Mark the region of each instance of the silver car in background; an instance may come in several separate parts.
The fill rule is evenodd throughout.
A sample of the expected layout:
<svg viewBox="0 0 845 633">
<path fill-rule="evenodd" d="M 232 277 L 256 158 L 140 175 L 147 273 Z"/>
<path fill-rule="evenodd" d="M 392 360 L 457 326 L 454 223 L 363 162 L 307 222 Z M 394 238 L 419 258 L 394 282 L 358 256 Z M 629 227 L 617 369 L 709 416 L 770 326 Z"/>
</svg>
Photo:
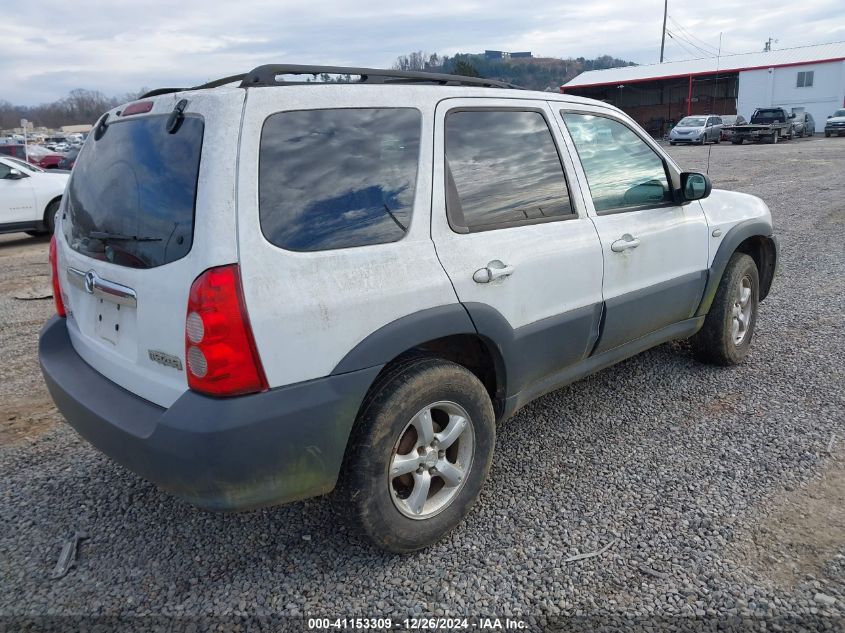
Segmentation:
<svg viewBox="0 0 845 633">
<path fill-rule="evenodd" d="M 669 134 L 669 139 L 670 145 L 675 145 L 679 143 L 704 144 L 711 141 L 718 144 L 721 139 L 722 118 L 712 115 L 694 115 L 685 117 L 674 126 Z"/>
</svg>

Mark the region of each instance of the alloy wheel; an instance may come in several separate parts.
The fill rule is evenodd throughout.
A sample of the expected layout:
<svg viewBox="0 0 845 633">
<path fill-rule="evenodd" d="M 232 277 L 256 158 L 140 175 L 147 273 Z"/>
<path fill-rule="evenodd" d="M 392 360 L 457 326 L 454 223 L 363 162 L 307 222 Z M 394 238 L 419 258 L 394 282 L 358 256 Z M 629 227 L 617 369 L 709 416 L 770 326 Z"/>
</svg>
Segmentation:
<svg viewBox="0 0 845 633">
<path fill-rule="evenodd" d="M 734 344 L 738 346 L 742 344 L 748 332 L 752 314 L 752 281 L 749 275 L 745 275 L 741 280 L 735 297 L 732 312 L 732 336 Z"/>
<path fill-rule="evenodd" d="M 418 520 L 429 518 L 443 511 L 454 501 L 464 484 L 472 464 L 474 449 L 474 429 L 469 414 L 459 404 L 448 401 L 440 401 L 424 407 L 407 423 L 394 446 L 388 470 L 388 484 L 391 498 L 396 508 L 407 517 Z"/>
</svg>

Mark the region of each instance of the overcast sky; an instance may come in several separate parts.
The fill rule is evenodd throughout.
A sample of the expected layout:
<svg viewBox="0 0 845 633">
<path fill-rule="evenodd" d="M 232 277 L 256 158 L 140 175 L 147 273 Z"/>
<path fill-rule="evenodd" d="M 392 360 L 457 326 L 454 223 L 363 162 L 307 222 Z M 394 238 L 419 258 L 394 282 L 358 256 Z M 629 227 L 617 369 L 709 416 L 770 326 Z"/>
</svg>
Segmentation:
<svg viewBox="0 0 845 633">
<path fill-rule="evenodd" d="M 359 3 L 312 0 L 236 0 L 222 3 L 194 0 L 141 0 L 136 2 L 81 0 L 41 0 L 5 3 L 0 46 L 0 99 L 20 104 L 35 104 L 55 100 L 75 88 L 97 89 L 110 96 L 149 87 L 186 86 L 245 71 L 261 63 L 277 62 L 377 66 L 389 66 L 397 56 L 417 50 L 447 54 L 495 49 L 532 51 L 535 55 L 559 57 L 591 57 L 606 54 L 641 63 L 658 62 L 663 4 L 661 0 L 620 1 L 502 0 L 429 0 L 422 2 L 375 0 Z M 666 57 L 671 61 L 704 56 L 689 43 L 717 48 L 721 31 L 723 52 L 759 51 L 768 37 L 778 38 L 775 49 L 845 40 L 845 2 L 841 0 L 764 0 L 689 2 L 669 1 L 670 29 L 689 40 L 679 44 L 667 37 Z"/>
</svg>

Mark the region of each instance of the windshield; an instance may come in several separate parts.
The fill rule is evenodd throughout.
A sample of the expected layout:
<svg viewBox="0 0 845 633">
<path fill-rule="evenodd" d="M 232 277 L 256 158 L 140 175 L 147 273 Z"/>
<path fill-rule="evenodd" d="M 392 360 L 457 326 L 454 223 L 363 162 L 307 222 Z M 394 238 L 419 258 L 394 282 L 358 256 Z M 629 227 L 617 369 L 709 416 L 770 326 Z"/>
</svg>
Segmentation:
<svg viewBox="0 0 845 633">
<path fill-rule="evenodd" d="M 38 146 L 29 146 L 27 150 L 30 157 L 38 159 L 42 158 L 52 153 L 54 153 L 44 147 Z"/>
<path fill-rule="evenodd" d="M 752 117 L 752 123 L 760 123 L 765 124 L 785 121 L 785 116 L 782 110 L 776 109 L 765 109 L 756 111 Z"/>
<path fill-rule="evenodd" d="M 679 127 L 704 127 L 706 122 L 706 117 L 684 117 L 678 124 Z"/>
<path fill-rule="evenodd" d="M 22 168 L 32 172 L 43 172 L 44 170 L 38 167 L 26 162 L 16 158 L 12 157 L 8 157 L 4 159 L 10 163 L 14 163 L 16 167 Z"/>
<path fill-rule="evenodd" d="M 119 121 L 109 124 L 100 140 L 89 139 L 77 158 L 68 189 L 66 218 L 63 223 L 66 238 L 71 248 L 90 257 L 133 268 L 150 268 L 177 261 L 191 250 L 194 224 L 194 209 L 204 127 L 203 119 L 195 116 L 186 117 L 175 133 L 168 133 L 166 126 L 168 114 Z"/>
<path fill-rule="evenodd" d="M 845 117 L 845 109 L 840 109 L 833 113 L 834 118 L 835 117 Z"/>
</svg>

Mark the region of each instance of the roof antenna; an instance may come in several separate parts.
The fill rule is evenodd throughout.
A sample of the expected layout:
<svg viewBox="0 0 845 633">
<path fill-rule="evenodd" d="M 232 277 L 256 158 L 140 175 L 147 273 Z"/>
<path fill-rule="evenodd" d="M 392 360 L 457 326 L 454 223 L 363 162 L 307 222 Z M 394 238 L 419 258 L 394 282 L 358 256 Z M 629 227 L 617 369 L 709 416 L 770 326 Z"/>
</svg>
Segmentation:
<svg viewBox="0 0 845 633">
<path fill-rule="evenodd" d="M 714 82 L 713 97 L 711 101 L 711 114 L 715 106 L 715 102 L 717 94 L 718 78 L 720 63 L 720 57 L 722 42 L 722 32 L 720 32 L 719 42 L 719 46 L 717 54 L 717 58 L 716 73 Z M 709 176 L 710 159 L 712 150 L 712 143 L 708 149 L 706 173 Z M 720 136 L 721 134 L 721 128 L 720 130 Z"/>
</svg>

